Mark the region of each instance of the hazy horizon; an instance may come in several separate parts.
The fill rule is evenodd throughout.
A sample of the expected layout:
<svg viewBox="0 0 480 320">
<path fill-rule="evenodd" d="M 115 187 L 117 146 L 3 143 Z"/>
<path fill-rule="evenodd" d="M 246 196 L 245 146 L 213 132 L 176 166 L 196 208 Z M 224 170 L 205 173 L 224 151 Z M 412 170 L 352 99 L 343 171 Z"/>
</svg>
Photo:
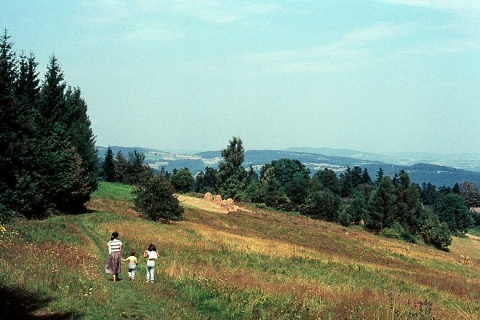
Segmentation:
<svg viewBox="0 0 480 320">
<path fill-rule="evenodd" d="M 410 152 L 406 151 L 390 152 L 373 152 L 362 150 L 346 148 L 315 147 L 290 146 L 292 147 L 288 147 L 280 149 L 264 148 L 260 149 L 244 148 L 246 152 L 247 151 L 262 150 L 269 151 L 267 150 L 278 151 L 293 151 L 289 149 L 307 149 L 318 150 L 327 149 L 332 151 L 346 151 L 359 152 L 368 154 L 390 156 L 388 155 L 397 156 L 404 154 L 407 155 L 423 155 L 421 154 L 432 156 L 451 156 L 472 155 L 480 158 L 480 152 L 460 153 L 446 153 L 424 152 Z M 224 146 L 218 149 L 211 149 L 205 150 L 195 149 L 191 150 L 185 149 L 168 149 L 170 148 L 163 149 L 147 147 L 139 145 L 99 145 L 97 142 L 96 147 L 101 147 L 105 148 L 110 147 L 138 148 L 163 152 L 189 155 L 193 155 L 197 153 L 206 152 L 221 152 L 221 150 L 227 147 L 228 143 Z"/>
<path fill-rule="evenodd" d="M 98 145 L 129 145 L 161 150 L 222 150 L 233 136 L 241 137 L 245 150 L 282 149 L 298 146 L 317 148 L 352 149 L 370 153 L 421 152 L 440 154 L 480 153 L 480 18 L 480 2 L 447 0 L 429 1 L 382 0 L 374 1 L 247 1 L 240 3 L 236 1 L 123 1 L 81 0 L 74 2 L 20 0 L 1 2 L 0 21 L 11 36 L 16 52 L 33 52 L 39 64 L 38 71 L 43 75 L 50 56 L 55 54 L 63 70 L 67 84 L 81 88 Z"/>
</svg>

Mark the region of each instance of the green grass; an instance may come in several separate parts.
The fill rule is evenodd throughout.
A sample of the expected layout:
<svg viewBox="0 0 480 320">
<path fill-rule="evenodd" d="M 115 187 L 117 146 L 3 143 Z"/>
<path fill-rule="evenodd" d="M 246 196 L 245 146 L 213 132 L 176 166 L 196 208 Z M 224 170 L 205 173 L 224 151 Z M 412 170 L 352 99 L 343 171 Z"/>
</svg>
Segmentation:
<svg viewBox="0 0 480 320">
<path fill-rule="evenodd" d="M 100 182 L 98 188 L 92 195 L 93 198 L 100 198 L 116 200 L 131 201 L 134 197 L 131 190 L 133 190 L 132 186 L 116 183 L 104 182 Z"/>
<path fill-rule="evenodd" d="M 476 227 L 478 228 L 473 228 L 468 230 L 468 233 L 474 236 L 479 237 L 480 237 L 480 227 Z"/>
<path fill-rule="evenodd" d="M 478 303 L 480 292 L 479 241 L 455 238 L 449 253 L 419 245 L 405 249 L 410 244 L 369 234 L 358 228 L 345 228 L 337 225 L 252 207 L 250 212 L 222 214 L 189 207 L 185 209 L 185 221 L 166 225 L 146 220 L 132 210 L 130 188 L 120 184 L 103 183 L 89 204 L 90 213 L 55 217 L 40 221 L 21 220 L 7 226 L 0 236 L 0 296 L 7 297 L 0 305 L 0 314 L 16 318 L 75 319 L 432 319 L 433 314 L 438 319 L 479 319 Z M 124 280 L 114 283 L 104 272 L 107 240 L 113 230 L 119 231 L 125 254 L 132 248 L 141 253 L 151 242 L 157 246 L 161 255 L 156 268 L 157 283 L 145 284 L 145 262 L 140 256 L 136 282 L 126 280 L 126 264 L 120 277 Z M 460 255 L 470 257 L 472 265 L 458 259 Z"/>
</svg>

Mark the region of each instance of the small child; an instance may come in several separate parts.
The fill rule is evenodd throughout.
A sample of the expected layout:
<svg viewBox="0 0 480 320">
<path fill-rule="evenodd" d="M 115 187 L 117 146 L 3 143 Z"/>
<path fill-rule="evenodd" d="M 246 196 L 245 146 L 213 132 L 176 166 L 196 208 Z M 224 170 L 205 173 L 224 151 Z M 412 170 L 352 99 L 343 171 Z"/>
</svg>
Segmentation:
<svg viewBox="0 0 480 320">
<path fill-rule="evenodd" d="M 125 262 L 127 261 L 129 262 L 128 267 L 128 276 L 130 281 L 133 281 L 135 277 L 136 270 L 138 262 L 136 256 L 136 252 L 135 250 L 131 250 L 130 252 L 130 256 L 125 259 L 123 259 L 121 260 Z"/>
<path fill-rule="evenodd" d="M 158 253 L 157 253 L 155 245 L 151 244 L 148 246 L 148 250 L 144 251 L 143 258 L 148 258 L 147 262 L 146 273 L 146 277 L 147 283 L 149 282 L 153 283 L 154 282 L 155 264 L 155 260 L 158 259 Z"/>
</svg>

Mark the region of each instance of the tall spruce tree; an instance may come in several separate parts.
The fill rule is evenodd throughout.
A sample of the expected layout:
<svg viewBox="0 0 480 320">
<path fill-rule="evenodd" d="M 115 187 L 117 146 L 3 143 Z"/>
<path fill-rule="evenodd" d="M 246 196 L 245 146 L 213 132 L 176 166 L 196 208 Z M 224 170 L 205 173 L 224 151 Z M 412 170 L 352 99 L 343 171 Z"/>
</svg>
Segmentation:
<svg viewBox="0 0 480 320">
<path fill-rule="evenodd" d="M 87 114 L 87 104 L 81 96 L 81 92 L 79 88 L 68 88 L 65 95 L 66 99 L 65 98 L 66 110 L 69 116 L 64 118 L 63 122 L 65 123 L 67 130 L 67 135 L 68 139 L 75 148 L 78 153 L 81 160 L 81 167 L 82 167 L 88 188 L 88 192 L 81 201 L 89 200 L 89 195 L 97 188 L 99 172 L 98 167 L 98 158 L 95 146 L 95 137 L 91 128 L 91 122 Z"/>
<path fill-rule="evenodd" d="M 49 142 L 44 145 L 45 156 L 41 158 L 44 166 L 50 170 L 49 178 L 55 177 L 60 171 L 63 175 L 52 181 L 49 189 L 51 200 L 57 208 L 64 210 L 77 210 L 88 200 L 92 191 L 96 189 L 98 178 L 97 162 L 93 136 L 88 118 L 86 114 L 86 105 L 80 97 L 79 90 L 65 92 L 66 86 L 63 73 L 55 56 L 51 56 L 40 94 L 39 109 L 41 129 L 44 134 L 44 140 Z"/>
<path fill-rule="evenodd" d="M 127 159 L 126 159 L 121 150 L 119 150 L 116 155 L 115 158 L 115 173 L 116 177 L 115 179 L 117 182 L 126 183 L 126 179 L 128 163 Z"/>
<path fill-rule="evenodd" d="M 16 83 L 16 94 L 21 104 L 27 105 L 31 107 L 35 106 L 37 102 L 40 89 L 40 81 L 38 77 L 39 73 L 37 72 L 37 68 L 38 64 L 33 53 L 29 53 L 31 54 L 27 58 L 23 52 L 20 56 L 19 69 L 19 74 Z"/>
<path fill-rule="evenodd" d="M 396 208 L 396 199 L 394 186 L 390 177 L 384 175 L 380 180 L 376 189 L 373 191 L 369 200 L 369 210 L 366 223 L 367 227 L 377 231 L 381 231 L 385 228 L 391 226 L 395 220 Z"/>
<path fill-rule="evenodd" d="M 103 176 L 106 182 L 115 182 L 116 178 L 114 157 L 112 149 L 109 146 L 105 154 L 103 165 Z"/>
<path fill-rule="evenodd" d="M 396 188 L 396 219 L 404 229 L 409 231 L 413 236 L 417 231 L 417 220 L 421 213 L 422 207 L 421 207 L 419 191 L 416 185 L 410 184 L 410 179 L 407 173 L 402 170 L 399 174 L 399 182 Z"/>
<path fill-rule="evenodd" d="M 62 117 L 66 117 L 70 116 L 65 107 L 65 94 L 66 84 L 64 81 L 64 76 L 56 57 L 53 55 L 50 59 L 42 86 L 41 91 L 41 100 L 39 104 L 39 110 L 44 128 L 50 131 L 54 129 L 55 126 L 64 126 L 65 124 L 61 122 Z M 63 128 L 55 128 L 57 130 L 63 130 Z"/>
<path fill-rule="evenodd" d="M 14 93 L 14 89 L 16 73 L 16 57 L 13 48 L 13 44 L 10 39 L 6 29 L 0 40 L 0 151 L 0 218 L 6 219 L 15 212 L 11 209 L 12 193 L 14 190 L 16 182 L 15 169 L 16 165 L 15 160 L 15 151 L 12 147 L 12 142 L 17 141 L 17 133 L 22 124 L 18 122 L 19 114 Z"/>
</svg>

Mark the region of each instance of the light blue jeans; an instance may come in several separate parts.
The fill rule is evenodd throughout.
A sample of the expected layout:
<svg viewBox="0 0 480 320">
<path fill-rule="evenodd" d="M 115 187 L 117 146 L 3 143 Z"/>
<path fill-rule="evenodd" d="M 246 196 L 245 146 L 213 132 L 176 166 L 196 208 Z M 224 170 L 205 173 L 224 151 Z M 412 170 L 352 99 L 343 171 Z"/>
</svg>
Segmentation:
<svg viewBox="0 0 480 320">
<path fill-rule="evenodd" d="M 149 260 L 147 261 L 146 274 L 146 278 L 147 282 L 154 282 L 155 266 L 155 261 L 153 260 Z"/>
<path fill-rule="evenodd" d="M 128 269 L 128 275 L 131 280 L 134 280 L 136 271 L 136 266 L 137 268 L 136 264 L 130 264 L 129 262 Z"/>
</svg>

